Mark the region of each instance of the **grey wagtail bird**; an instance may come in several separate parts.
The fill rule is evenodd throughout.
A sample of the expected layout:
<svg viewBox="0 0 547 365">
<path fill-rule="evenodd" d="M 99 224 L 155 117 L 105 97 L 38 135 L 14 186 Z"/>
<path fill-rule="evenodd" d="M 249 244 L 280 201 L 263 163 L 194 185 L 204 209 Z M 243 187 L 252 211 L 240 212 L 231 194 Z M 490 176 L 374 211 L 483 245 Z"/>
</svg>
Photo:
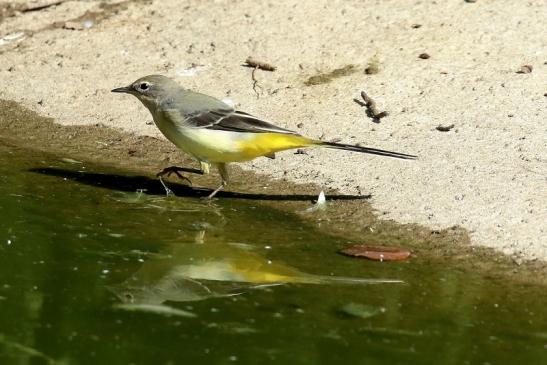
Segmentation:
<svg viewBox="0 0 547 365">
<path fill-rule="evenodd" d="M 227 163 L 248 161 L 262 156 L 274 158 L 276 152 L 303 147 L 323 147 L 404 159 L 415 159 L 416 156 L 367 147 L 321 141 L 303 136 L 293 131 L 276 126 L 244 112 L 235 109 L 231 106 L 213 97 L 185 89 L 174 81 L 162 75 L 149 75 L 136 80 L 129 86 L 113 89 L 112 92 L 127 93 L 135 96 L 149 109 L 156 125 L 166 138 L 179 148 L 199 161 L 201 170 L 173 166 L 163 169 L 157 176 L 169 195 L 170 191 L 161 178 L 174 172 L 181 178 L 189 180 L 178 172 L 180 171 L 201 174 L 208 174 L 211 164 L 217 166 L 222 180 L 220 185 L 207 198 L 212 198 L 228 184 Z"/>
</svg>

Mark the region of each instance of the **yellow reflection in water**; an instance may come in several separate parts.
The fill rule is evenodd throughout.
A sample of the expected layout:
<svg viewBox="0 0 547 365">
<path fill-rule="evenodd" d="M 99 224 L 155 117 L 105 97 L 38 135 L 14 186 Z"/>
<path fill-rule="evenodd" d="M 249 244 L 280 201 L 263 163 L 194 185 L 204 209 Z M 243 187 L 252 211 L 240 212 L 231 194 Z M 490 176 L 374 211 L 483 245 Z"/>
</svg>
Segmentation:
<svg viewBox="0 0 547 365">
<path fill-rule="evenodd" d="M 272 261 L 256 252 L 252 245 L 237 243 L 228 243 L 214 236 L 206 239 L 206 233 L 203 229 L 196 236 L 195 243 L 172 243 L 169 257 L 148 260 L 128 279 L 119 285 L 110 288 L 123 302 L 142 304 L 159 304 L 169 301 L 179 302 L 201 300 L 213 297 L 232 296 L 253 289 L 279 285 L 286 283 L 321 284 L 353 284 L 402 283 L 398 280 L 371 279 L 316 275 L 303 272 L 296 268 L 279 261 Z"/>
</svg>

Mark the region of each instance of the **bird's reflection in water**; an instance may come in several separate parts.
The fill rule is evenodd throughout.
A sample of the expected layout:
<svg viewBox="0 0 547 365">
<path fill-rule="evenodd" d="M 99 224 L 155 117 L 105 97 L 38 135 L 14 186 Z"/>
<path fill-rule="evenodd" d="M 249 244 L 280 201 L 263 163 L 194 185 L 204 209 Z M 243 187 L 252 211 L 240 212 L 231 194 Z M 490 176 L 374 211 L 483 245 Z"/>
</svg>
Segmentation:
<svg viewBox="0 0 547 365">
<path fill-rule="evenodd" d="M 123 303 L 150 305 L 160 305 L 166 301 L 179 302 L 197 301 L 210 298 L 225 297 L 241 294 L 250 290 L 290 283 L 317 284 L 360 284 L 383 283 L 401 283 L 397 280 L 369 279 L 314 275 L 302 272 L 295 268 L 281 262 L 272 261 L 253 251 L 253 246 L 236 243 L 231 244 L 216 238 L 206 239 L 207 233 L 203 230 L 198 232 L 194 243 L 173 243 L 171 255 L 167 258 L 151 259 L 145 262 L 140 269 L 124 282 L 110 288 Z"/>
</svg>

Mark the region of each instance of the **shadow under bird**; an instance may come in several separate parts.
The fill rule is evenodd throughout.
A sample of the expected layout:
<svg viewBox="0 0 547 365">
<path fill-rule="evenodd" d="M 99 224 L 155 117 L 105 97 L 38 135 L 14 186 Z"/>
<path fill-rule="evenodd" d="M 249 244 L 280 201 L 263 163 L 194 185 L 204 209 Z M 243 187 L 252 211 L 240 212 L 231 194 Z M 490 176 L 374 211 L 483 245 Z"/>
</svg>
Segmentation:
<svg viewBox="0 0 547 365">
<path fill-rule="evenodd" d="M 127 93 L 135 96 L 149 109 L 156 125 L 166 138 L 182 150 L 200 162 L 200 170 L 174 166 L 166 168 L 157 174 L 169 195 L 170 191 L 164 183 L 161 177 L 174 173 L 184 179 L 180 172 L 189 172 L 201 174 L 208 174 L 211 164 L 216 165 L 222 180 L 220 185 L 207 198 L 211 198 L 228 184 L 227 163 L 248 161 L 262 156 L 274 158 L 276 152 L 291 149 L 307 147 L 324 147 L 404 159 L 416 159 L 413 155 L 360 146 L 320 141 L 303 136 L 293 131 L 276 126 L 244 112 L 235 109 L 231 106 L 213 97 L 185 89 L 173 80 L 161 75 L 150 75 L 138 79 L 129 86 L 113 89 L 112 92 Z"/>
</svg>

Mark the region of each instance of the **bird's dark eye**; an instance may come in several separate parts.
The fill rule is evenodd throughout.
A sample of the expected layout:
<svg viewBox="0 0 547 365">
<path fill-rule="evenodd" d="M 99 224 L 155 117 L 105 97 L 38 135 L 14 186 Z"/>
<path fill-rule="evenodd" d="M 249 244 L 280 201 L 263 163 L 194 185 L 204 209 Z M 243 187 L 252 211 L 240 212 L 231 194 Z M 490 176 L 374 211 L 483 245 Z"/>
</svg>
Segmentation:
<svg viewBox="0 0 547 365">
<path fill-rule="evenodd" d="M 141 83 L 139 86 L 140 89 L 144 91 L 148 90 L 149 88 L 149 84 L 147 83 Z"/>
</svg>

